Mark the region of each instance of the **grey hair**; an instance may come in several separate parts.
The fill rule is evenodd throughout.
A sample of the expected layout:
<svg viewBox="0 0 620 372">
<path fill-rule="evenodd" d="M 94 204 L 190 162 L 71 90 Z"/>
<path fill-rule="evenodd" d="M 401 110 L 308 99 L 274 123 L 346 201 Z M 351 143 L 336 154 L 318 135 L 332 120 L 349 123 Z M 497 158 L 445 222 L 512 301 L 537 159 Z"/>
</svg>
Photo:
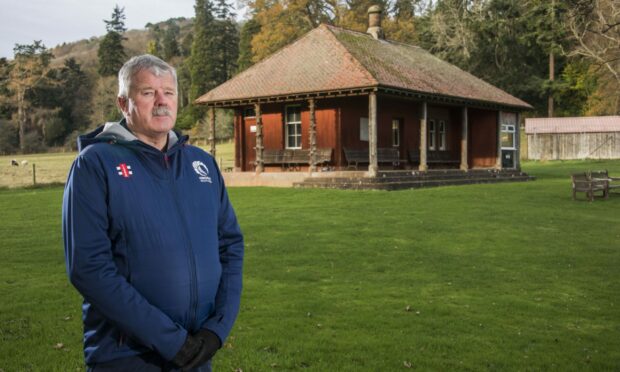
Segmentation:
<svg viewBox="0 0 620 372">
<path fill-rule="evenodd" d="M 173 78 L 176 90 L 178 90 L 177 76 L 175 68 L 159 58 L 149 54 L 143 54 L 145 55 L 134 56 L 125 63 L 119 71 L 118 76 L 119 89 L 118 93 L 118 97 L 127 98 L 129 94 L 133 77 L 139 72 L 143 70 L 147 70 L 157 76 L 161 76 L 165 74 L 171 74 Z"/>
</svg>

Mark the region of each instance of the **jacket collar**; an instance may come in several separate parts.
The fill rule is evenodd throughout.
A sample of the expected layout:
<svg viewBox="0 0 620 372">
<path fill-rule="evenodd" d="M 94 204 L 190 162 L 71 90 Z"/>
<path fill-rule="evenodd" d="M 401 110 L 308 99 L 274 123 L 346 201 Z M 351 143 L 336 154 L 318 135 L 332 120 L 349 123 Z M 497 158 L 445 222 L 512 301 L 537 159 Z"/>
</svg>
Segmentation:
<svg viewBox="0 0 620 372">
<path fill-rule="evenodd" d="M 148 146 L 141 141 L 129 130 L 125 119 L 124 118 L 118 122 L 108 122 L 89 133 L 78 137 L 78 151 L 80 151 L 88 145 L 99 142 L 107 142 L 111 141 L 137 144 L 138 143 Z M 169 150 L 173 148 L 181 139 L 182 144 L 187 140 L 188 136 L 182 136 L 173 130 L 168 133 L 168 141 L 166 149 Z"/>
</svg>

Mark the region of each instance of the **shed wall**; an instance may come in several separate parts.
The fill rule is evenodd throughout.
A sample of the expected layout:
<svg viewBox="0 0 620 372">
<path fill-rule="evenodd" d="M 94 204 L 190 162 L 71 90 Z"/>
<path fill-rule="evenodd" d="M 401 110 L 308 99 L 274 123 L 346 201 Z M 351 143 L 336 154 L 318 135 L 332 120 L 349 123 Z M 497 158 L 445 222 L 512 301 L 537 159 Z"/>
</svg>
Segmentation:
<svg viewBox="0 0 620 372">
<path fill-rule="evenodd" d="M 620 132 L 610 132 L 606 133 L 560 133 L 538 134 L 528 134 L 528 158 L 532 160 L 560 160 L 583 159 L 620 159 Z"/>
</svg>

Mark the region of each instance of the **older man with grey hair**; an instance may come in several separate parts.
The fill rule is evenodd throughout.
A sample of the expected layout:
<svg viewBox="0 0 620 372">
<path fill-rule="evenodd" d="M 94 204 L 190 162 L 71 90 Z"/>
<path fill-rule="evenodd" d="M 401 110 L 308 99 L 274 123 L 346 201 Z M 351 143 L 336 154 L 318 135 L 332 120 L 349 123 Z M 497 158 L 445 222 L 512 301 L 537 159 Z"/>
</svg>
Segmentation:
<svg viewBox="0 0 620 372">
<path fill-rule="evenodd" d="M 177 80 L 174 68 L 151 54 L 130 58 L 119 72 L 118 105 L 124 117 L 121 121 L 106 124 L 78 139 L 79 154 L 70 171 L 63 199 L 63 232 L 67 272 L 71 282 L 83 297 L 84 347 L 85 361 L 90 371 L 211 371 L 210 361 L 229 335 L 239 309 L 242 282 L 243 238 L 219 170 L 213 158 L 202 150 L 187 143 L 188 138 L 173 130 L 177 113 Z"/>
</svg>

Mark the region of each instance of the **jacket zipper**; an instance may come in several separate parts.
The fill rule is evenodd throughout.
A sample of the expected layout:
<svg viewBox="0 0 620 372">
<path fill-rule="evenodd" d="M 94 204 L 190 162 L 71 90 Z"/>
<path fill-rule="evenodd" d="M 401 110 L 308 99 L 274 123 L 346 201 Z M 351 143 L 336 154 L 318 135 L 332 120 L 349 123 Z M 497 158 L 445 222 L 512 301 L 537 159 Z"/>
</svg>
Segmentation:
<svg viewBox="0 0 620 372">
<path fill-rule="evenodd" d="M 169 159 L 168 155 L 166 154 L 164 154 L 164 158 L 165 168 L 168 169 L 170 168 Z"/>
<path fill-rule="evenodd" d="M 180 219 L 185 237 L 189 262 L 189 267 L 191 276 L 190 287 L 190 310 L 189 329 L 193 328 L 196 319 L 197 305 L 197 284 L 196 263 L 192 245 L 186 221 L 181 211 L 181 208 L 179 204 L 179 196 L 174 179 L 174 175 L 171 175 L 170 181 L 172 185 L 174 202 L 178 214 Z M 167 169 L 170 169 L 169 158 L 167 154 L 164 154 L 164 159 Z"/>
</svg>

